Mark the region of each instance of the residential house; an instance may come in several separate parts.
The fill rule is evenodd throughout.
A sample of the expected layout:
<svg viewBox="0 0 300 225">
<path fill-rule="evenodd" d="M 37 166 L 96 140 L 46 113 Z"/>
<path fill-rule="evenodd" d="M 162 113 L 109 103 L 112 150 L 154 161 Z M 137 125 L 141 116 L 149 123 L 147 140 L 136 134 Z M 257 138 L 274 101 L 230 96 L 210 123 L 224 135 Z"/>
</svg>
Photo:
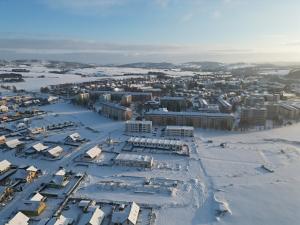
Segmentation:
<svg viewBox="0 0 300 225">
<path fill-rule="evenodd" d="M 102 151 L 98 146 L 96 146 L 90 149 L 84 154 L 84 158 L 90 160 L 92 160 L 100 156 L 100 155 Z"/>
<path fill-rule="evenodd" d="M 112 220 L 112 225 L 136 225 L 137 223 L 138 218 L 140 210 L 140 207 L 134 202 L 133 202 L 129 205 L 128 205 L 123 209 L 124 208 L 119 208 L 119 209 L 113 212 L 111 222 Z"/>
<path fill-rule="evenodd" d="M 27 216 L 32 217 L 38 216 L 46 209 L 46 205 L 44 202 L 40 201 L 37 201 L 25 200 L 21 202 L 21 206 L 20 204 L 19 210 Z"/>
<path fill-rule="evenodd" d="M 18 212 L 15 216 L 8 221 L 9 222 L 4 225 L 28 225 L 29 223 L 30 218 L 21 212 Z"/>
</svg>

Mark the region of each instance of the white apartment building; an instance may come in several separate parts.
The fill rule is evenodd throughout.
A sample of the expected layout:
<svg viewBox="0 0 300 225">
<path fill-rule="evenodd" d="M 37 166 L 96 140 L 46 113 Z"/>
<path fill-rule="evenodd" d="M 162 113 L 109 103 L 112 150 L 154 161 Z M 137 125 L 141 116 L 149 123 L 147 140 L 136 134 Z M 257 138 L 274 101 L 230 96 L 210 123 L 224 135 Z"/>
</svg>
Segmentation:
<svg viewBox="0 0 300 225">
<path fill-rule="evenodd" d="M 126 121 L 125 126 L 125 130 L 126 132 L 135 133 L 151 133 L 152 129 L 152 121 L 134 121 L 130 120 L 132 121 Z"/>
<path fill-rule="evenodd" d="M 194 135 L 194 128 L 191 126 L 166 126 L 165 132 L 166 136 L 174 136 L 189 137 L 193 137 Z"/>
<path fill-rule="evenodd" d="M 186 146 L 187 145 L 183 142 L 174 140 L 161 139 L 145 138 L 130 137 L 127 141 L 127 143 L 131 144 L 135 147 L 153 148 L 165 150 L 174 151 L 179 151 L 183 150 L 184 146 Z"/>
</svg>

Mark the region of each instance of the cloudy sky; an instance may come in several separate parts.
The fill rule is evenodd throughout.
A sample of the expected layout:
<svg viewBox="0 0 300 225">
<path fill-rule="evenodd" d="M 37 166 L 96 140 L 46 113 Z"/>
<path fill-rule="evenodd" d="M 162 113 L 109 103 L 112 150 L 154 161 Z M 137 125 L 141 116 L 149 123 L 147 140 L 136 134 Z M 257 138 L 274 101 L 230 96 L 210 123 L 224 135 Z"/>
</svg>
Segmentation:
<svg viewBox="0 0 300 225">
<path fill-rule="evenodd" d="M 178 62 L 212 60 L 226 62 L 249 62 L 300 61 L 300 31 L 299 27 L 300 17 L 300 0 L 295 0 L 0 0 L 0 58 L 5 59 L 26 58 L 57 59 L 101 63 L 121 63 L 139 61 L 163 61 Z"/>
</svg>

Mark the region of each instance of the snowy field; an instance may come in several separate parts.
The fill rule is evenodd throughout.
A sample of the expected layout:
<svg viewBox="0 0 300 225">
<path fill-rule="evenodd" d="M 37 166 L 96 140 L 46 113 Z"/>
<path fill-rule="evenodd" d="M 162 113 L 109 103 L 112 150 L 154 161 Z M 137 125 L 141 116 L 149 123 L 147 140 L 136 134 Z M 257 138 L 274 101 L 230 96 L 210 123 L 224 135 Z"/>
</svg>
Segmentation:
<svg viewBox="0 0 300 225">
<path fill-rule="evenodd" d="M 15 198 L 0 213 L 0 218 L 8 218 L 14 210 L 20 199 L 25 199 L 54 173 L 61 166 L 79 173 L 86 172 L 88 176 L 79 187 L 74 196 L 88 198 L 98 201 L 129 202 L 134 201 L 142 205 L 153 207 L 157 217 L 156 225 L 196 225 L 200 224 L 269 225 L 299 225 L 300 216 L 297 212 L 300 204 L 300 193 L 299 189 L 300 181 L 300 145 L 299 136 L 300 124 L 285 127 L 276 129 L 249 133 L 227 132 L 197 129 L 194 139 L 185 139 L 190 148 L 190 156 L 184 156 L 151 152 L 145 154 L 153 156 L 155 166 L 151 169 L 105 165 L 100 165 L 96 163 L 81 165 L 74 160 L 95 145 L 104 143 L 107 137 L 111 136 L 117 143 L 110 148 L 103 145 L 105 157 L 100 159 L 109 161 L 115 157 L 116 153 L 111 153 L 121 151 L 124 141 L 129 137 L 124 135 L 124 123 L 112 121 L 101 116 L 97 113 L 66 103 L 57 103 L 40 108 L 48 112 L 42 119 L 34 119 L 30 122 L 33 127 L 44 126 L 57 122 L 72 121 L 77 125 L 62 132 L 48 132 L 46 139 L 54 141 L 60 141 L 73 132 L 77 132 L 89 141 L 75 148 L 62 159 L 51 161 L 40 158 L 22 157 L 17 157 L 14 151 L 1 151 L 0 160 L 6 159 L 17 165 L 33 165 L 42 170 L 44 175 L 35 182 L 29 185 L 23 192 L 17 193 Z M 216 210 L 224 207 L 230 211 L 223 216 L 217 215 Z M 273 173 L 261 167 L 263 165 L 274 170 Z M 226 143 L 225 148 L 220 147 L 220 143 Z M 27 145 L 34 144 L 28 141 Z"/>
<path fill-rule="evenodd" d="M 164 169 L 138 170 L 133 168 L 107 167 L 90 167 L 87 171 L 90 177 L 77 192 L 77 196 L 95 198 L 96 200 L 129 201 L 133 200 L 141 204 L 148 204 L 155 207 L 158 215 L 157 224 L 161 225 L 170 224 L 244 224 L 248 225 L 259 224 L 266 224 L 279 225 L 286 224 L 297 225 L 300 217 L 297 213 L 297 207 L 300 203 L 300 192 L 297 188 L 300 182 L 300 176 L 298 172 L 300 168 L 300 141 L 298 143 L 300 124 L 267 131 L 248 133 L 234 133 L 198 130 L 195 139 L 195 148 L 192 147 L 190 158 L 180 156 L 153 154 L 154 160 L 163 162 L 168 165 L 177 164 L 181 167 L 172 167 Z M 171 195 L 163 192 L 165 186 L 161 184 L 161 192 L 151 194 L 142 192 L 138 184 L 141 179 L 161 178 L 161 177 L 182 182 L 182 185 L 178 185 L 175 192 Z M 107 189 L 101 185 L 102 180 L 120 182 L 127 185 L 122 189 L 115 188 Z M 222 217 L 216 217 L 216 211 L 224 203 L 228 205 L 231 212 Z M 273 174 L 260 166 L 267 165 L 275 170 Z M 220 143 L 228 143 L 225 148 L 220 148 Z M 278 214 L 280 205 L 284 205 Z M 206 143 L 210 139 L 213 143 Z M 138 189 L 139 193 L 133 193 Z"/>
<path fill-rule="evenodd" d="M 31 70 L 29 72 L 21 73 L 24 77 L 25 82 L 8 82 L 3 85 L 14 85 L 18 89 L 23 89 L 29 91 L 39 91 L 41 87 L 66 83 L 78 83 L 99 80 L 99 79 L 110 78 L 119 79 L 140 77 L 140 76 L 148 73 L 149 72 L 163 72 L 171 76 L 192 76 L 194 72 L 189 72 L 174 70 L 149 69 L 131 68 L 109 67 L 103 67 L 87 68 L 70 70 L 67 74 L 62 74 L 50 73 L 50 71 L 58 71 L 58 69 L 50 69 L 38 64 L 39 65 L 33 65 L 29 67 L 23 66 L 22 68 Z M 16 67 L 0 67 L 0 73 L 9 73 Z M 78 74 L 86 75 L 84 77 Z M 41 76 L 45 76 L 42 79 Z M 0 91 L 3 91 L 0 87 Z"/>
</svg>

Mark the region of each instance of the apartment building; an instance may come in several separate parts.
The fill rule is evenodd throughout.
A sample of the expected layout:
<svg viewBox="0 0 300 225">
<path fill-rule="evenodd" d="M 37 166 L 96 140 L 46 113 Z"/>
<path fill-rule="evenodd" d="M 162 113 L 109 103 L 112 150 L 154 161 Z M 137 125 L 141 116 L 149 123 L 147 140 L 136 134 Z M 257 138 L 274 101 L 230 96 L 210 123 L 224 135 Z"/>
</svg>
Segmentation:
<svg viewBox="0 0 300 225">
<path fill-rule="evenodd" d="M 161 107 L 166 108 L 170 111 L 176 111 L 174 112 L 185 111 L 187 108 L 187 99 L 183 97 L 176 97 L 164 96 L 166 97 L 162 97 L 160 100 Z"/>
<path fill-rule="evenodd" d="M 151 133 L 152 129 L 152 121 L 134 121 L 130 120 L 132 121 L 126 121 L 125 126 L 125 131 L 131 133 Z"/>
<path fill-rule="evenodd" d="M 166 126 L 170 125 L 183 126 L 192 126 L 198 128 L 210 129 L 229 130 L 233 129 L 234 122 L 234 118 L 231 114 L 221 113 L 212 113 L 190 112 L 179 112 L 157 111 L 150 112 L 145 112 L 145 119 L 151 121 L 155 125 L 159 125 Z"/>
<path fill-rule="evenodd" d="M 189 137 L 193 137 L 194 135 L 194 128 L 191 126 L 167 126 L 165 130 L 166 137 L 167 136 L 174 136 Z"/>
<path fill-rule="evenodd" d="M 267 116 L 267 109 L 263 107 L 258 108 L 250 107 L 243 107 L 241 111 L 241 117 L 240 122 L 241 120 L 241 124 L 253 125 L 264 126 L 266 122 Z"/>
<path fill-rule="evenodd" d="M 102 115 L 115 120 L 130 120 L 132 117 L 132 110 L 129 108 L 116 104 L 108 102 L 100 102 L 100 111 L 99 111 Z"/>
</svg>

